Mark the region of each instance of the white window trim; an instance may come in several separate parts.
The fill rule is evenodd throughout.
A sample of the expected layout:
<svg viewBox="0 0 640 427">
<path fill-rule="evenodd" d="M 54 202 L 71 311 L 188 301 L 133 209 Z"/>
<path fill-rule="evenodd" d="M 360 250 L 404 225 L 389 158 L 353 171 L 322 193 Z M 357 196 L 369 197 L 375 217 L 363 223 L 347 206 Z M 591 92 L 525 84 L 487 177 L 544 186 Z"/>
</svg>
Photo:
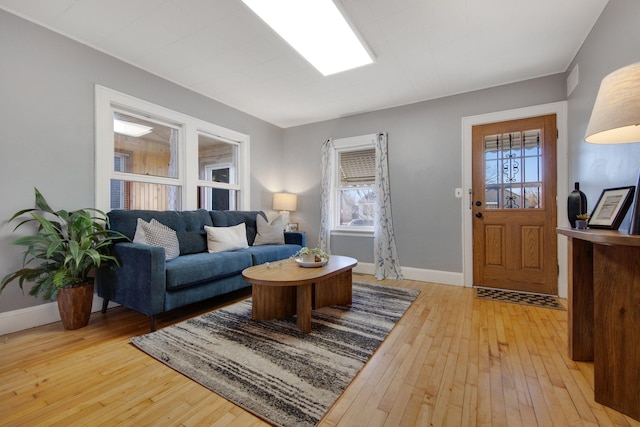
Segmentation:
<svg viewBox="0 0 640 427">
<path fill-rule="evenodd" d="M 373 236 L 374 232 L 374 227 L 364 226 L 357 227 L 340 226 L 338 209 L 339 203 L 339 195 L 338 191 L 339 181 L 339 156 L 340 152 L 363 150 L 377 147 L 375 145 L 377 134 L 368 134 L 359 136 L 339 139 L 334 139 L 333 144 L 334 148 L 333 153 L 333 161 L 334 169 L 331 175 L 331 194 L 330 201 L 331 223 L 331 235 L 336 236 Z"/>
<path fill-rule="evenodd" d="M 207 189 L 229 189 L 233 190 L 235 188 L 230 188 L 231 186 L 235 187 L 235 184 L 221 183 L 212 181 L 199 181 L 198 185 Z M 208 177 L 214 170 L 230 169 L 229 170 L 230 175 L 235 174 L 235 166 L 231 163 L 221 163 L 223 164 L 209 165 L 205 165 L 205 171 Z M 230 210 L 235 210 L 236 206 L 236 202 L 234 197 L 232 197 L 232 192 L 229 195 L 229 204 Z M 211 194 L 208 190 L 205 193 L 205 205 L 210 206 L 212 202 L 211 199 Z M 202 182 L 203 184 L 199 184 Z"/>
<path fill-rule="evenodd" d="M 163 124 L 181 128 L 179 144 L 179 178 L 154 177 L 143 175 L 138 176 L 141 182 L 147 182 L 181 187 L 182 210 L 197 210 L 197 187 L 202 185 L 234 189 L 240 191 L 238 210 L 248 210 L 250 205 L 250 136 L 187 115 L 96 84 L 95 89 L 95 165 L 96 169 L 95 182 L 95 207 L 106 212 L 110 210 L 110 179 L 131 179 L 132 175 L 113 171 L 114 138 L 113 131 L 113 111 L 121 109 L 147 118 L 146 114 L 152 116 L 152 120 L 161 120 Z M 238 183 L 218 185 L 199 180 L 198 171 L 198 136 L 201 132 L 238 144 Z"/>
</svg>

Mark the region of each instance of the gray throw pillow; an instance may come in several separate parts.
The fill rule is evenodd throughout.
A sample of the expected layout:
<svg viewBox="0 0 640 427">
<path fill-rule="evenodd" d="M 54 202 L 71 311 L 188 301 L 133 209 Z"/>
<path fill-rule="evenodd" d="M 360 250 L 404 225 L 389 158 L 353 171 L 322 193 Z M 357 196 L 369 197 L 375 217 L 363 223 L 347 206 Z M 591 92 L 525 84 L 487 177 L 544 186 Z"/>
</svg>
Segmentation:
<svg viewBox="0 0 640 427">
<path fill-rule="evenodd" d="M 284 228 L 282 216 L 279 216 L 269 223 L 264 219 L 262 215 L 257 215 L 257 234 L 254 242 L 254 246 L 272 244 L 284 244 Z"/>
<path fill-rule="evenodd" d="M 142 220 L 138 220 L 138 225 L 142 229 L 145 242 L 139 241 L 141 243 L 145 243 L 149 245 L 160 246 L 165 249 L 165 259 L 170 260 L 179 256 L 180 252 L 178 239 L 175 231 L 169 227 L 161 223 L 154 219 L 153 219 L 148 223 Z M 136 230 L 136 235 L 140 235 L 139 234 Z M 134 241 L 136 240 L 134 236 Z"/>
</svg>

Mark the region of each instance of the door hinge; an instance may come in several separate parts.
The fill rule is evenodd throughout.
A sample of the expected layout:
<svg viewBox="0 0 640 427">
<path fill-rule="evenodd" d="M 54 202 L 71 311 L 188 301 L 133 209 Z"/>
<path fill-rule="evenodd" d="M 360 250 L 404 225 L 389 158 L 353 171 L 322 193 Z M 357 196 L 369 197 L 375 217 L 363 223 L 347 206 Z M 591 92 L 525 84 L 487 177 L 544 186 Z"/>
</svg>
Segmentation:
<svg viewBox="0 0 640 427">
<path fill-rule="evenodd" d="M 560 268 L 558 263 L 557 268 L 557 274 L 559 277 L 560 273 Z"/>
<path fill-rule="evenodd" d="M 559 131 L 560 130 L 556 129 L 556 140 L 559 139 Z"/>
</svg>

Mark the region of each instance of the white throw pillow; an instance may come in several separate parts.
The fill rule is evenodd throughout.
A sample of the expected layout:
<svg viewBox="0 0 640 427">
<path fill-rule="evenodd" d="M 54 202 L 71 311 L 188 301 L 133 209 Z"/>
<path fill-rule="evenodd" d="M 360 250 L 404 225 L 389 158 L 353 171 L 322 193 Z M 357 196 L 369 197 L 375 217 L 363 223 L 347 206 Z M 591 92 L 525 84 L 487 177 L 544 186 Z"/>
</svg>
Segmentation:
<svg viewBox="0 0 640 427">
<path fill-rule="evenodd" d="M 170 260 L 179 256 L 180 252 L 178 239 L 175 231 L 169 227 L 153 219 L 148 223 L 141 219 L 138 219 L 137 227 L 133 242 L 163 247 L 165 250 L 165 259 Z"/>
<path fill-rule="evenodd" d="M 235 226 L 225 227 L 217 227 L 203 226 L 207 234 L 207 240 L 208 252 L 213 253 L 213 252 L 232 251 L 248 247 L 245 222 L 243 222 Z"/>
<path fill-rule="evenodd" d="M 257 217 L 257 234 L 254 242 L 254 246 L 272 244 L 284 244 L 284 229 L 282 216 L 279 216 L 270 223 L 267 222 L 262 215 L 258 214 Z"/>
<path fill-rule="evenodd" d="M 133 243 L 147 244 L 147 241 L 142 224 L 146 224 L 148 225 L 149 223 L 138 217 L 137 221 L 137 225 L 133 240 Z"/>
</svg>

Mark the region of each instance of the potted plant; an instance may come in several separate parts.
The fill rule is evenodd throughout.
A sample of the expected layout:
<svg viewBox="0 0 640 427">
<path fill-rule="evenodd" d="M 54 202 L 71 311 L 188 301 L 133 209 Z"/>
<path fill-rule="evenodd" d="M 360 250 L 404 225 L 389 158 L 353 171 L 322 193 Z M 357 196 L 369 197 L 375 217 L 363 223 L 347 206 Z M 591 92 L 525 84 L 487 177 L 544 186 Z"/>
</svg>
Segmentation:
<svg viewBox="0 0 640 427">
<path fill-rule="evenodd" d="M 14 214 L 9 221 L 20 220 L 14 231 L 28 224 L 38 225 L 34 233 L 16 239 L 12 244 L 27 247 L 23 253 L 23 266 L 18 270 L 5 276 L 0 283 L 0 294 L 9 283 L 17 279 L 20 287 L 24 292 L 23 285 L 25 281 L 34 283 L 28 293 L 33 296 L 41 295 L 46 299 L 52 300 L 57 299 L 61 318 L 65 329 L 76 329 L 87 325 L 90 317 L 93 297 L 93 275 L 96 268 L 103 266 L 119 266 L 117 259 L 110 254 L 110 246 L 114 240 L 126 238 L 124 235 L 108 230 L 108 219 L 104 213 L 95 209 L 83 209 L 70 212 L 63 210 L 54 211 L 36 187 L 35 192 L 35 208 L 21 210 Z"/>
<path fill-rule="evenodd" d="M 319 248 L 315 248 L 311 249 L 307 247 L 302 247 L 293 257 L 299 257 L 305 262 L 321 262 L 325 261 L 329 259 L 329 255 L 324 251 Z"/>
<path fill-rule="evenodd" d="M 587 229 L 588 225 L 588 221 L 590 217 L 591 216 L 587 213 L 584 213 L 576 215 L 577 220 L 576 221 L 576 228 L 579 229 Z"/>
</svg>

